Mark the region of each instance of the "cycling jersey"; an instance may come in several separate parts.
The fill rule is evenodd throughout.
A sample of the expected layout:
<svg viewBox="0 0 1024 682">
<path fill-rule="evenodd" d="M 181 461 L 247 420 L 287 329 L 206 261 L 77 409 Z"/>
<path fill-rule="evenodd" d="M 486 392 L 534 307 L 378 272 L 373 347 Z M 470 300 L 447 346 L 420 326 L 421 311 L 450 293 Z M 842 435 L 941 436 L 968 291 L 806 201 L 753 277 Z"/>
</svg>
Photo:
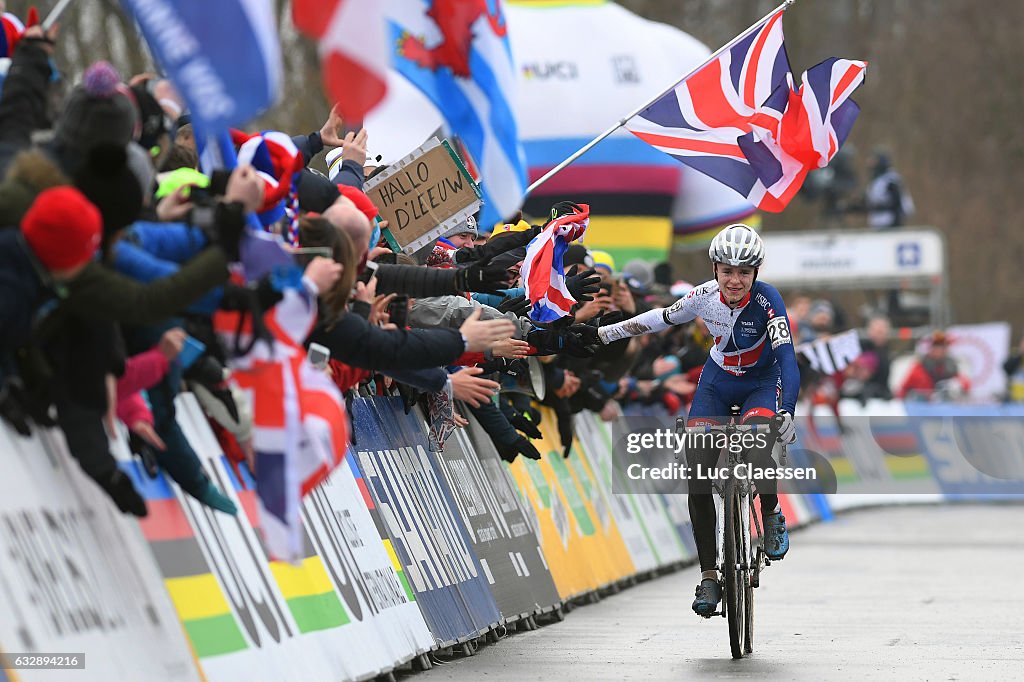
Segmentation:
<svg viewBox="0 0 1024 682">
<path fill-rule="evenodd" d="M 782 297 L 774 287 L 762 281 L 755 281 L 751 290 L 736 307 L 730 307 L 721 295 L 718 281 L 711 280 L 695 288 L 668 308 L 655 309 L 620 323 L 600 328 L 599 335 L 603 343 L 663 330 L 671 326 L 688 322 L 699 316 L 703 319 L 715 341 L 710 353 L 711 359 L 721 369 L 735 376 L 752 373 L 758 376 L 777 366 L 780 371 L 782 387 L 779 405 L 790 413 L 794 412 L 799 389 L 799 374 L 788 319 Z"/>
</svg>

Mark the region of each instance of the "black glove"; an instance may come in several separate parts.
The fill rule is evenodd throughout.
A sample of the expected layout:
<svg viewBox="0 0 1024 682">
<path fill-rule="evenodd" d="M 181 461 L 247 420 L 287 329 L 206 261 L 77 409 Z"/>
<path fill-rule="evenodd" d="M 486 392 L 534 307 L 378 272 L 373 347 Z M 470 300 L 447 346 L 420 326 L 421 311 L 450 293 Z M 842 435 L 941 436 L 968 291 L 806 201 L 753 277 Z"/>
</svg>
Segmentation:
<svg viewBox="0 0 1024 682">
<path fill-rule="evenodd" d="M 489 261 L 497 255 L 525 246 L 542 231 L 541 227 L 535 226 L 531 229 L 505 235 L 489 241 L 484 245 L 473 248 L 462 248 L 456 251 L 455 262 L 459 264 L 476 261 Z"/>
<path fill-rule="evenodd" d="M 541 459 L 540 453 L 525 436 L 519 435 L 517 439 L 508 444 L 503 444 L 495 443 L 496 448 L 502 459 L 508 462 L 513 462 L 518 455 L 522 455 L 530 459 L 537 460 Z"/>
<path fill-rule="evenodd" d="M 577 302 L 585 302 L 593 300 L 593 294 L 597 293 L 600 289 L 601 278 L 596 274 L 596 270 L 592 268 L 581 273 L 577 274 L 578 266 L 574 265 L 567 275 L 565 281 L 566 287 L 570 293 Z"/>
<path fill-rule="evenodd" d="M 483 371 L 483 375 L 499 373 L 514 377 L 528 372 L 529 368 L 526 359 L 494 358 L 491 360 L 477 364 Z"/>
<path fill-rule="evenodd" d="M 511 425 L 531 439 L 541 439 L 542 435 L 537 425 L 524 414 L 517 414 L 509 420 Z"/>
<path fill-rule="evenodd" d="M 591 358 L 601 344 L 598 335 L 597 328 L 587 324 L 575 324 L 564 331 L 564 352 L 569 355 L 580 358 Z"/>
<path fill-rule="evenodd" d="M 416 388 L 400 382 L 395 382 L 395 387 L 403 403 L 404 412 L 407 416 L 418 401 L 421 394 Z"/>
<path fill-rule="evenodd" d="M 24 403 L 24 392 L 19 379 L 9 379 L 0 390 L 0 416 L 20 435 L 27 438 L 31 436 L 32 432 L 27 409 Z"/>
<path fill-rule="evenodd" d="M 492 264 L 487 261 L 479 261 L 456 271 L 456 288 L 462 292 L 466 291 L 481 293 L 497 293 L 511 286 L 507 269 L 500 265 Z"/>
<path fill-rule="evenodd" d="M 246 222 L 244 208 L 240 202 L 218 202 L 211 212 L 210 207 L 198 206 L 192 211 L 192 222 L 206 233 L 210 242 L 219 246 L 227 255 L 230 260 L 235 261 L 239 260 L 239 247 L 240 241 L 245 232 Z"/>
<path fill-rule="evenodd" d="M 560 217 L 573 214 L 582 211 L 582 207 L 577 203 L 570 201 L 560 201 L 553 205 L 550 212 L 550 219 L 554 220 Z"/>
<path fill-rule="evenodd" d="M 138 493 L 129 477 L 120 469 L 115 469 L 113 474 L 109 480 L 101 485 L 122 513 L 129 513 L 137 517 L 145 517 L 149 514 L 145 501 Z"/>
<path fill-rule="evenodd" d="M 527 342 L 538 350 L 539 354 L 546 355 L 560 353 L 563 349 L 562 337 L 557 330 L 538 328 L 529 331 L 526 337 Z"/>
<path fill-rule="evenodd" d="M 499 312 L 506 313 L 511 312 L 518 317 L 526 317 L 532 308 L 532 304 L 525 295 L 522 295 L 511 298 L 507 298 L 502 301 L 497 308 Z"/>
<path fill-rule="evenodd" d="M 159 467 L 156 448 L 142 438 L 136 433 L 129 431 L 129 438 L 128 442 L 130 451 L 140 458 L 143 468 L 146 473 L 151 479 L 155 479 L 158 475 L 160 470 Z"/>
</svg>

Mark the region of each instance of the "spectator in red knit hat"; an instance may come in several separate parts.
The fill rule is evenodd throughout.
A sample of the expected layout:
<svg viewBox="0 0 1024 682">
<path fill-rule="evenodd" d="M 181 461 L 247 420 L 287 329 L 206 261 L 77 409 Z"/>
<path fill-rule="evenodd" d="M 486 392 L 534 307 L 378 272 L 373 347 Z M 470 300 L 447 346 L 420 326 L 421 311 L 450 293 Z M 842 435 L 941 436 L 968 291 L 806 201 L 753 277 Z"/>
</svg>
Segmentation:
<svg viewBox="0 0 1024 682">
<path fill-rule="evenodd" d="M 64 186 L 46 190 L 40 193 L 21 221 L 22 233 L 34 256 L 54 278 L 64 280 L 73 278 L 93 257 L 100 243 L 102 232 L 102 219 L 99 211 L 78 189 Z"/>
<path fill-rule="evenodd" d="M 5 331 L 0 337 L 0 405 L 8 404 L 13 397 L 13 352 L 28 343 L 31 337 L 33 320 L 37 308 L 55 298 L 58 282 L 74 278 L 94 256 L 100 243 L 102 227 L 100 213 L 78 190 L 64 185 L 42 191 L 21 220 L 21 230 L 9 229 L 0 230 L 0 327 Z M 14 425 L 23 435 L 28 435 L 29 426 L 23 421 Z"/>
</svg>

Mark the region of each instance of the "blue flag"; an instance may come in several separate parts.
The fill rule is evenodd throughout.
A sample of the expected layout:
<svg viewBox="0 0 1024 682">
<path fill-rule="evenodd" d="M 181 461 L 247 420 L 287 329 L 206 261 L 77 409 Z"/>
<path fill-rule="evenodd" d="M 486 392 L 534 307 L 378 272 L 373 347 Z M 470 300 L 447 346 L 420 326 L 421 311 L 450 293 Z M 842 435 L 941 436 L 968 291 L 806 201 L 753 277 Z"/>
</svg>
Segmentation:
<svg viewBox="0 0 1024 682">
<path fill-rule="evenodd" d="M 265 0 L 121 0 L 125 9 L 138 25 L 156 61 L 183 96 L 198 127 L 212 134 L 232 126 L 241 126 L 272 105 L 279 93 L 282 70 L 280 50 L 271 2 Z"/>
</svg>

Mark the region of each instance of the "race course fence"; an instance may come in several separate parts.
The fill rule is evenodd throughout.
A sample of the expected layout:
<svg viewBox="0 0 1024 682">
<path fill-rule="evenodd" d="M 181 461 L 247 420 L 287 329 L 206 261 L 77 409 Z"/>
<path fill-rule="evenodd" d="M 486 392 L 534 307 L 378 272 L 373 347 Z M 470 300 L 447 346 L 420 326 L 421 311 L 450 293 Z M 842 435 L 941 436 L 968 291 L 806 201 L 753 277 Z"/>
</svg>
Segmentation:
<svg viewBox="0 0 1024 682">
<path fill-rule="evenodd" d="M 643 578 L 696 562 L 685 495 L 612 493 L 632 485 L 613 465 L 611 428 L 590 412 L 575 416 L 576 439 L 564 460 L 553 413 L 544 412 L 540 461 L 503 462 L 477 421 L 452 436 L 441 453 L 430 451 L 424 418 L 392 398 L 358 398 L 353 405 L 354 442 L 341 466 L 303 501 L 304 558 L 294 564 L 269 560 L 260 538 L 255 485 L 244 467 L 236 470 L 225 457 L 192 395 L 181 395 L 178 420 L 212 479 L 240 508 L 237 517 L 209 510 L 162 476 L 148 478 L 119 438 L 114 452 L 148 502 L 149 516 L 140 521 L 121 515 L 70 457 L 60 433 L 43 431 L 27 439 L 0 427 L 0 602 L 0 652 L 86 652 L 85 671 L 0 670 L 0 680 L 99 679 L 198 680 L 362 680 L 386 674 L 405 664 L 429 668 L 432 654 L 451 649 L 471 654 L 480 642 L 516 628 L 534 628 L 538 618 L 562 619 L 567 607 Z M 1010 408 L 978 415 L 963 407 L 887 404 L 843 407 L 862 418 L 837 423 L 826 414 L 816 416 L 814 436 L 799 444 L 827 458 L 845 492 L 837 495 L 783 495 L 782 505 L 791 527 L 831 518 L 833 511 L 856 506 L 1013 494 L 1004 471 L 979 471 L 971 452 L 1024 441 L 1024 410 Z M 950 418 L 955 415 L 974 418 L 969 429 Z"/>
</svg>

